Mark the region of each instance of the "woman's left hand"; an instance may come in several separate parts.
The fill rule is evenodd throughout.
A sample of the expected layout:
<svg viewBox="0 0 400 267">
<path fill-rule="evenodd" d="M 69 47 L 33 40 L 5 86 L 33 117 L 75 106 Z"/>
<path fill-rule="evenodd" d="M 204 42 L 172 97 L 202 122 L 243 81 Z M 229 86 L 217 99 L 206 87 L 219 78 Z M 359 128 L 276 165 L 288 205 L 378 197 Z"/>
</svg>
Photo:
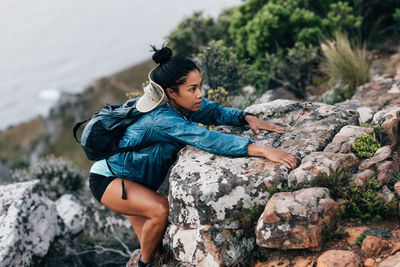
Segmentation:
<svg viewBox="0 0 400 267">
<path fill-rule="evenodd" d="M 251 129 L 255 134 L 259 134 L 260 132 L 260 130 L 265 130 L 280 133 L 282 134 L 285 133 L 283 128 L 277 125 L 261 120 L 254 116 L 250 115 L 246 115 L 245 119 L 246 121 L 249 125 Z"/>
</svg>

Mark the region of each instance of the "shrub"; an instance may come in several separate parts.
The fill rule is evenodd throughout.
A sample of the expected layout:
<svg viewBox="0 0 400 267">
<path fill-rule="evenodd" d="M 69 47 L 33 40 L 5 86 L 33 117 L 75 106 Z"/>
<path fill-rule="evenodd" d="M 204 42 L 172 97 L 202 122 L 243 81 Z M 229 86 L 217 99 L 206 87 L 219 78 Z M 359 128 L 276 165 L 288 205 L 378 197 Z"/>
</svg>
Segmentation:
<svg viewBox="0 0 400 267">
<path fill-rule="evenodd" d="M 220 41 L 212 41 L 208 43 L 208 46 L 202 48 L 195 58 L 197 58 L 202 75 L 208 85 L 212 88 L 222 87 L 226 89 L 230 92 L 237 92 L 241 87 L 245 86 L 248 79 L 248 66 L 244 60 L 240 61 L 238 59 L 232 48 L 227 47 L 221 39 Z"/>
<path fill-rule="evenodd" d="M 349 218 L 357 218 L 359 223 L 363 222 L 368 223 L 372 220 L 380 220 L 383 218 L 392 218 L 398 216 L 396 202 L 387 203 L 383 198 L 382 193 L 381 195 L 382 184 L 377 182 L 372 179 L 368 179 L 363 186 L 360 186 L 349 184 L 349 179 L 352 174 L 342 170 L 333 172 L 330 176 L 324 175 L 316 178 L 312 186 L 323 187 L 328 188 L 333 199 L 344 199 L 349 201 L 341 207 L 342 216 Z"/>
<path fill-rule="evenodd" d="M 229 98 L 229 94 L 223 87 L 219 87 L 216 89 L 209 89 L 207 93 L 207 99 L 219 103 L 224 106 L 229 106 L 230 103 Z"/>
<path fill-rule="evenodd" d="M 182 20 L 178 25 L 168 36 L 168 46 L 173 50 L 174 54 L 179 54 L 187 56 L 192 56 L 199 53 L 201 47 L 207 45 L 212 40 L 225 40 L 229 38 L 228 32 L 227 27 L 228 29 L 231 19 L 232 9 L 225 9 L 216 21 L 211 17 L 204 17 L 202 12 L 194 12 L 193 15 Z"/>
<path fill-rule="evenodd" d="M 381 183 L 377 183 L 372 178 L 366 181 L 364 186 L 349 186 L 345 192 L 344 198 L 349 200 L 349 203 L 344 206 L 344 214 L 348 217 L 354 217 L 359 218 L 359 223 L 364 222 L 368 223 L 372 220 L 378 221 L 384 218 L 392 218 L 397 216 L 397 206 L 395 202 L 391 203 L 387 203 L 383 198 L 380 192 L 382 187 Z"/>
<path fill-rule="evenodd" d="M 310 75 L 311 69 L 315 68 L 318 60 L 318 48 L 311 45 L 306 45 L 300 42 L 296 42 L 292 48 L 287 48 L 275 54 L 266 54 L 265 61 L 267 68 L 268 78 L 277 84 L 286 88 L 294 93 L 298 98 L 304 98 L 306 85 L 311 82 L 311 77 Z"/>
<path fill-rule="evenodd" d="M 355 142 L 352 146 L 352 151 L 357 153 L 358 156 L 362 158 L 369 158 L 373 156 L 376 151 L 380 148 L 380 144 L 370 135 L 366 134 L 365 135 L 358 137 Z"/>
<path fill-rule="evenodd" d="M 343 33 L 335 32 L 335 41 L 326 40 L 321 43 L 321 49 L 324 55 L 325 59 L 322 64 L 322 71 L 326 73 L 330 78 L 330 82 L 333 84 L 340 84 L 340 86 L 335 90 L 341 98 L 348 99 L 353 95 L 357 86 L 365 83 L 369 81 L 369 64 L 366 59 L 366 49 L 356 45 L 351 45 L 347 37 Z M 343 86 L 345 87 L 343 91 Z"/>
<path fill-rule="evenodd" d="M 76 169 L 75 169 L 70 161 L 62 158 L 57 158 L 53 156 L 49 156 L 32 165 L 25 169 L 18 169 L 13 172 L 12 179 L 17 182 L 27 181 L 35 179 L 39 179 L 47 194 L 50 199 L 55 200 L 65 193 L 74 193 L 83 186 L 84 176 Z"/>
</svg>

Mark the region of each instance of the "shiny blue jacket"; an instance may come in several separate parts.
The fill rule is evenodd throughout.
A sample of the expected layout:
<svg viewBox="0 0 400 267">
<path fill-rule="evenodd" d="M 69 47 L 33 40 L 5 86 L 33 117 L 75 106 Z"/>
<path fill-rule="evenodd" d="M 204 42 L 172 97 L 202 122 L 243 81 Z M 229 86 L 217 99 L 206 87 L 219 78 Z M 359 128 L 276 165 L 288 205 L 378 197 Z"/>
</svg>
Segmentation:
<svg viewBox="0 0 400 267">
<path fill-rule="evenodd" d="M 191 145 L 202 150 L 212 153 L 228 156 L 247 156 L 247 145 L 252 142 L 250 139 L 238 136 L 224 134 L 214 131 L 208 130 L 195 123 L 201 123 L 205 125 L 225 125 L 240 126 L 242 123 L 239 118 L 243 111 L 232 108 L 223 107 L 222 105 L 203 98 L 201 107 L 199 111 L 193 112 L 188 111 L 185 115 L 181 113 L 169 104 L 161 106 L 145 114 L 135 123 L 128 127 L 120 142 L 120 147 L 129 147 L 142 145 L 148 143 L 156 143 L 153 145 L 143 149 L 138 152 L 126 152 L 117 154 L 112 156 L 107 159 L 108 166 L 116 176 L 140 183 L 156 191 L 163 181 L 169 169 L 175 161 L 179 150 L 186 145 Z"/>
</svg>

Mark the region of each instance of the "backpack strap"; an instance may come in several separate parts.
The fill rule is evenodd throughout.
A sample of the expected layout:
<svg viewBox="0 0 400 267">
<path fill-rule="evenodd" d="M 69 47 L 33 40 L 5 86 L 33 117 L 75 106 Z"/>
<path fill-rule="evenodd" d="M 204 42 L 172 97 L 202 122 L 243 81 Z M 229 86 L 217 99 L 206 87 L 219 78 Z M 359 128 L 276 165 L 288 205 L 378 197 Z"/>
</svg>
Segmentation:
<svg viewBox="0 0 400 267">
<path fill-rule="evenodd" d="M 76 123 L 73 129 L 73 134 L 75 139 L 79 144 L 80 142 L 77 137 L 77 132 L 81 126 L 87 122 L 88 121 L 90 120 L 88 119 L 87 118 L 86 120 Z"/>
</svg>

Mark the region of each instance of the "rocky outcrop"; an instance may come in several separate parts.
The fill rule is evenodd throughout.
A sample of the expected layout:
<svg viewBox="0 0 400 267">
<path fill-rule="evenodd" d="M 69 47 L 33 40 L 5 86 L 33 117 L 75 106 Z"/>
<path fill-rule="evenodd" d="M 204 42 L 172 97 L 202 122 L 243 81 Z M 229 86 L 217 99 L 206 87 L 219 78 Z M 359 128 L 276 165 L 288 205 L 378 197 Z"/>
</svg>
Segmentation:
<svg viewBox="0 0 400 267">
<path fill-rule="evenodd" d="M 330 225 L 334 223 L 335 217 L 340 205 L 330 198 L 328 189 L 324 188 L 309 188 L 293 192 L 284 192 L 274 194 L 268 202 L 262 215 L 259 219 L 256 228 L 257 245 L 268 248 L 291 249 L 302 249 L 321 250 L 323 243 L 322 237 L 322 232 L 327 230 Z"/>
<path fill-rule="evenodd" d="M 172 249 L 175 256 L 181 261 L 201 265 L 209 265 L 228 264 L 241 256 L 227 257 L 229 248 L 236 247 L 246 251 L 246 246 L 238 241 L 246 239 L 245 233 L 253 226 L 244 224 L 244 218 L 251 218 L 251 213 L 264 207 L 269 196 L 268 189 L 275 187 L 279 188 L 287 187 L 288 183 L 289 170 L 285 167 L 265 160 L 261 158 L 233 158 L 214 155 L 188 146 L 180 152 L 179 158 L 170 175 L 170 219 L 171 225 L 167 230 L 165 241 Z M 249 128 L 218 127 L 214 129 L 221 132 L 245 136 L 253 139 L 256 144 L 266 145 L 287 150 L 296 156 L 299 162 L 308 155 L 323 150 L 340 130 L 343 126 L 357 124 L 357 113 L 345 111 L 332 106 L 321 104 L 302 103 L 288 100 L 277 100 L 270 103 L 266 103 L 250 106 L 247 110 L 255 114 L 260 118 L 282 126 L 287 131 L 283 135 L 271 132 L 263 132 L 256 136 Z M 348 162 L 354 155 L 345 155 L 343 161 Z M 253 223 L 260 217 L 258 213 Z"/>
<path fill-rule="evenodd" d="M 54 237 L 59 234 L 59 228 L 57 218 L 57 212 L 55 204 L 45 195 L 43 189 L 40 187 L 39 180 L 35 180 L 28 182 L 11 184 L 4 186 L 0 186 L 0 201 L 1 205 L 0 212 L 0 266 L 29 266 L 34 256 L 42 257 L 45 256 Z"/>
<path fill-rule="evenodd" d="M 398 106 L 400 103 L 400 96 L 399 83 L 394 81 L 390 78 L 386 78 L 382 76 L 373 77 L 372 81 L 357 88 L 356 92 L 351 99 L 341 103 L 336 104 L 337 107 L 347 110 L 357 111 L 360 115 L 360 123 L 368 123 L 372 121 L 374 114 L 381 110 L 391 106 Z"/>
</svg>

